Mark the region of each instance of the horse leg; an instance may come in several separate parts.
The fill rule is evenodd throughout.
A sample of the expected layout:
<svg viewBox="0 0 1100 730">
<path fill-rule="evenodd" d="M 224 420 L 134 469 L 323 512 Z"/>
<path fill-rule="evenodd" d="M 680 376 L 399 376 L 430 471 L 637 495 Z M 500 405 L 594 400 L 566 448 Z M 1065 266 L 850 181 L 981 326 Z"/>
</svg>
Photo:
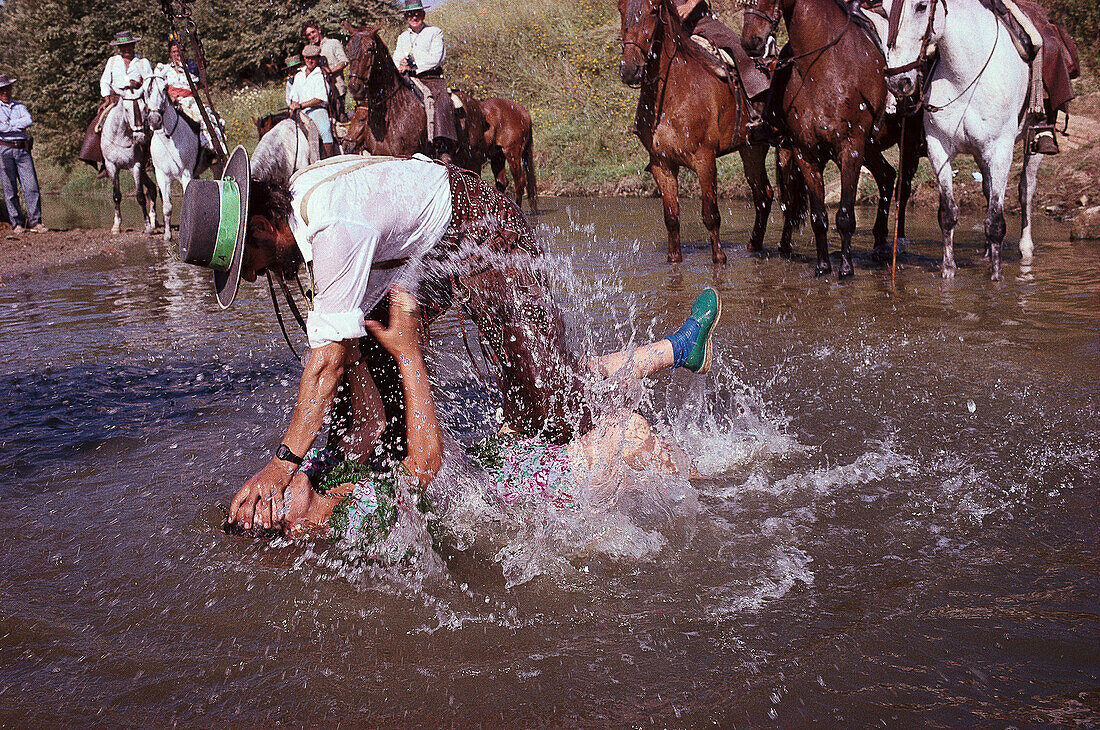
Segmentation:
<svg viewBox="0 0 1100 730">
<path fill-rule="evenodd" d="M 924 134 L 922 122 L 919 116 L 907 117 L 905 121 L 905 148 L 899 147 L 899 173 L 901 177 L 897 213 L 897 221 L 896 225 L 898 240 L 906 239 L 906 212 L 908 203 L 912 193 L 912 183 L 920 162 L 920 149 Z"/>
<path fill-rule="evenodd" d="M 122 196 L 120 188 L 119 175 L 120 170 L 111 162 L 104 163 L 112 183 L 112 196 L 115 212 L 113 225 L 111 231 L 114 236 L 121 232 L 121 211 L 120 209 Z"/>
<path fill-rule="evenodd" d="M 855 228 L 854 203 L 858 187 L 860 172 L 863 162 L 862 150 L 842 147 L 840 156 L 841 190 L 840 202 L 836 216 L 836 227 L 841 238 L 841 261 L 838 275 L 841 279 L 853 276 L 854 272 L 851 250 L 851 241 Z M 887 198 L 886 207 L 887 212 L 889 203 Z M 880 212 L 883 206 L 880 200 Z"/>
<path fill-rule="evenodd" d="M 792 255 L 791 239 L 794 230 L 805 223 L 807 193 L 804 180 L 795 163 L 792 151 L 787 148 L 779 147 L 776 154 L 776 171 L 780 189 L 784 222 L 778 251 L 782 257 L 789 259 Z"/>
<path fill-rule="evenodd" d="M 712 261 L 717 264 L 726 264 L 727 258 L 721 247 L 720 236 L 720 227 L 721 217 L 717 202 L 717 176 L 716 159 L 711 150 L 705 150 L 702 159 L 698 159 L 694 168 L 698 177 L 701 193 L 702 220 L 708 232 L 708 236 L 712 249 Z"/>
<path fill-rule="evenodd" d="M 1004 197 L 1010 172 L 1014 138 L 1007 144 L 999 143 L 984 161 L 980 161 L 983 177 L 989 179 L 987 215 L 984 228 L 990 252 L 991 280 L 998 281 L 1003 279 L 1001 253 L 1003 241 L 1006 231 L 1006 225 L 1004 217 Z"/>
<path fill-rule="evenodd" d="M 167 174 L 158 168 L 155 168 L 157 183 L 161 192 L 162 204 L 162 212 L 164 224 L 163 241 L 171 241 L 171 225 L 170 225 L 172 206 L 171 201 L 171 187 L 172 181 Z"/>
<path fill-rule="evenodd" d="M 516 198 L 517 206 L 521 206 L 526 184 L 521 156 L 521 152 L 513 145 L 506 150 L 508 165 L 512 173 L 514 183 L 516 190 Z"/>
<path fill-rule="evenodd" d="M 506 160 L 502 150 L 498 147 L 494 147 L 488 156 L 492 172 L 494 177 L 496 189 L 502 193 L 507 189 L 508 180 L 505 167 L 506 165 Z"/>
<path fill-rule="evenodd" d="M 824 184 L 822 170 L 818 168 L 814 162 L 806 159 L 801 150 L 795 150 L 794 158 L 806 186 L 806 191 L 810 201 L 810 218 L 816 244 L 817 254 L 817 265 L 815 271 L 815 276 L 822 276 L 831 273 L 832 269 L 829 257 L 827 236 L 828 232 L 828 218 L 825 202 Z"/>
<path fill-rule="evenodd" d="M 767 146 L 756 145 L 739 149 L 747 181 L 750 187 L 754 203 L 755 217 L 754 225 L 748 248 L 751 251 L 758 252 L 763 249 L 763 242 L 774 194 L 766 173 L 766 158 L 768 150 Z"/>
<path fill-rule="evenodd" d="M 1021 209 L 1021 235 L 1019 241 L 1019 248 L 1021 255 L 1021 264 L 1031 264 L 1034 250 L 1034 245 L 1032 237 L 1032 207 L 1038 168 L 1043 155 L 1031 154 L 1025 149 L 1024 163 L 1020 174 L 1019 185 L 1019 198 Z"/>
<path fill-rule="evenodd" d="M 953 234 L 958 221 L 958 207 L 953 196 L 953 180 L 951 162 L 954 156 L 953 151 L 945 148 L 940 140 L 930 134 L 927 139 L 929 160 L 936 175 L 940 194 L 938 217 L 943 243 L 942 278 L 951 278 L 955 276 L 957 268 L 953 253 Z"/>
<path fill-rule="evenodd" d="M 143 165 L 138 163 L 131 169 L 135 184 L 135 195 L 142 213 L 145 234 L 150 235 L 155 232 L 155 190 L 148 205 L 146 197 L 146 184 L 148 177 Z"/>
<path fill-rule="evenodd" d="M 668 249 L 667 260 L 671 263 L 676 263 L 682 261 L 682 257 L 680 237 L 680 208 L 678 198 L 678 165 L 671 163 L 666 166 L 664 162 L 651 157 L 650 169 L 662 197 L 664 212 L 664 218 L 668 239 Z"/>
<path fill-rule="evenodd" d="M 866 154 L 864 164 L 870 170 L 878 188 L 878 206 L 873 230 L 874 242 L 873 259 L 877 261 L 889 260 L 892 250 L 888 237 L 889 211 L 893 189 L 897 179 L 897 174 L 878 149 L 869 149 Z"/>
<path fill-rule="evenodd" d="M 533 213 L 537 213 L 537 202 L 536 179 L 534 168 L 532 142 L 530 133 L 528 130 L 521 156 L 524 170 L 524 176 L 526 183 L 526 192 Z"/>
</svg>

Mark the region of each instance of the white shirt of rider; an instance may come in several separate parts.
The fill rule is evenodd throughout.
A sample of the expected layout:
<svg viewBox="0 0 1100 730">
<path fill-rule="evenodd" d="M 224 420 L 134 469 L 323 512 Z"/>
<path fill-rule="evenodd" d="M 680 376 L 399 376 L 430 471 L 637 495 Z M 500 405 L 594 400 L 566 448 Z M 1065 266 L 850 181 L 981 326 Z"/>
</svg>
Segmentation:
<svg viewBox="0 0 1100 730">
<path fill-rule="evenodd" d="M 136 54 L 128 66 L 121 55 L 116 54 L 108 59 L 105 69 L 100 80 L 100 91 L 102 97 L 106 97 L 113 93 L 126 98 L 134 98 L 142 93 L 153 73 L 152 68 L 148 60 Z M 130 89 L 130 80 L 139 80 L 144 86 L 140 89 Z"/>
<path fill-rule="evenodd" d="M 364 315 L 373 309 L 393 284 L 400 282 L 414 292 L 421 257 L 440 241 L 450 226 L 452 212 L 449 176 L 445 167 L 419 154 L 410 159 L 352 156 L 319 163 L 297 174 L 291 185 L 292 209 L 289 225 L 306 262 L 312 265 L 314 300 L 306 322 L 310 348 L 315 348 L 333 342 L 365 336 Z M 373 270 L 374 263 L 407 259 L 405 264 Z"/>
<path fill-rule="evenodd" d="M 399 37 L 395 47 L 393 58 L 396 63 L 412 54 L 415 64 L 415 72 L 419 74 L 441 68 L 445 58 L 445 49 L 442 30 L 437 27 L 425 25 L 418 34 L 407 28 Z"/>
<path fill-rule="evenodd" d="M 295 100 L 300 104 L 313 99 L 319 99 L 327 102 L 328 94 L 328 89 L 323 72 L 320 67 L 316 67 L 311 73 L 304 68 L 298 71 L 286 93 L 286 101 L 288 105 Z"/>
</svg>

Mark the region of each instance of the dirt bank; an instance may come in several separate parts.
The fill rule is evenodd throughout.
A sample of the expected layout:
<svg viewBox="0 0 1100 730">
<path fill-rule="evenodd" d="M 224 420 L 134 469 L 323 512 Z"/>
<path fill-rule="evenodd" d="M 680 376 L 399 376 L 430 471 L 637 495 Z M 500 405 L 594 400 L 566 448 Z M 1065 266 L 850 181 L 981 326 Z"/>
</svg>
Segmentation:
<svg viewBox="0 0 1100 730">
<path fill-rule="evenodd" d="M 106 229 L 55 231 L 40 234 L 26 233 L 14 236 L 6 223 L 0 231 L 0 286 L 8 285 L 14 280 L 97 256 L 117 256 L 125 249 L 134 246 L 149 246 L 156 238 L 131 229 L 114 236 Z"/>
</svg>

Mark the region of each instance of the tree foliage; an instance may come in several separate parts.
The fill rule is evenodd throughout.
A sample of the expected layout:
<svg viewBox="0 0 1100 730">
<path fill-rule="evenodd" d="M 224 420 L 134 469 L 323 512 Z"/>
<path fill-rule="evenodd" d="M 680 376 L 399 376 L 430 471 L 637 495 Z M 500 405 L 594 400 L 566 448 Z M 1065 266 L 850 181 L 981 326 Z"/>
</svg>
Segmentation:
<svg viewBox="0 0 1100 730">
<path fill-rule="evenodd" d="M 99 79 L 105 63 L 114 50 L 108 43 L 117 32 L 128 29 L 143 37 L 137 51 L 154 63 L 166 60 L 169 25 L 157 0 L 7 0 L 0 8 L 0 70 L 17 77 L 16 96 L 29 107 L 35 119 L 36 150 L 62 163 L 75 159 L 84 130 L 99 103 Z M 299 51 L 302 46 L 301 24 L 308 19 L 317 19 L 329 35 L 342 38 L 341 19 L 360 25 L 396 16 L 396 12 L 383 0 L 199 0 L 193 12 L 207 61 L 209 77 L 214 85 L 224 86 L 262 77 L 265 69 L 279 68 L 286 54 Z"/>
</svg>

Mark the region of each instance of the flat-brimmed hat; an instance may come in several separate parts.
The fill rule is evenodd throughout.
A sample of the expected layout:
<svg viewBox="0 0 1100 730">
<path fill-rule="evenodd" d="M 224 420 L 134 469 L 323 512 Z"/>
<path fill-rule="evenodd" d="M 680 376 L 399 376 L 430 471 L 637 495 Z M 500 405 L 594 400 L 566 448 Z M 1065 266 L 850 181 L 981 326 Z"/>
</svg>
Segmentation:
<svg viewBox="0 0 1100 730">
<path fill-rule="evenodd" d="M 402 13 L 407 13 L 417 11 L 424 11 L 425 9 L 422 0 L 399 0 L 399 8 Z"/>
<path fill-rule="evenodd" d="M 109 42 L 109 45 L 116 46 L 126 45 L 136 43 L 142 40 L 142 38 L 133 34 L 132 31 L 127 30 L 115 34 L 115 39 Z"/>
<path fill-rule="evenodd" d="M 305 46 L 302 50 L 302 54 L 303 59 L 308 58 L 315 58 L 321 56 L 321 51 L 320 46 L 312 44 Z"/>
<path fill-rule="evenodd" d="M 301 56 L 296 54 L 292 54 L 287 56 L 285 60 L 285 65 L 287 69 L 290 69 L 302 65 L 303 62 Z"/>
<path fill-rule="evenodd" d="M 4 88 L 13 85 L 18 79 L 12 77 L 8 77 L 6 74 L 0 73 L 0 88 Z"/>
<path fill-rule="evenodd" d="M 233 303 L 238 289 L 248 221 L 250 185 L 250 167 L 247 153 L 243 146 L 238 145 L 231 153 L 220 180 L 193 179 L 188 185 L 183 198 L 179 235 L 180 257 L 184 262 L 213 269 L 214 286 L 219 304 L 224 310 Z"/>
</svg>

